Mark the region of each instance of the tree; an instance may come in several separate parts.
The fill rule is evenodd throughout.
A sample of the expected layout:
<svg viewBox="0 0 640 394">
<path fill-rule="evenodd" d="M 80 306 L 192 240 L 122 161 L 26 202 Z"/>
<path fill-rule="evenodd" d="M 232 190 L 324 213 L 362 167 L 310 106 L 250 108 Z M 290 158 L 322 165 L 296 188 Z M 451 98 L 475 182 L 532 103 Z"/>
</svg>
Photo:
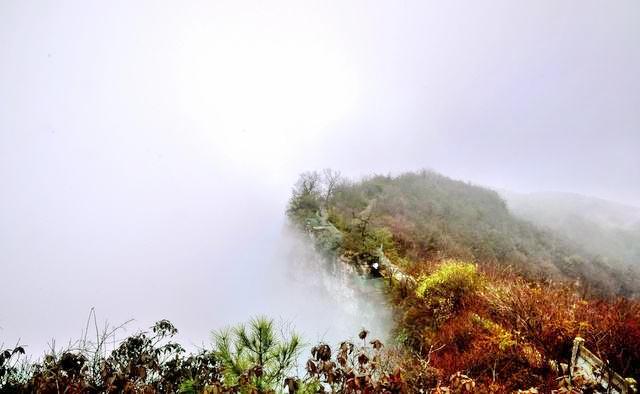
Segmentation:
<svg viewBox="0 0 640 394">
<path fill-rule="evenodd" d="M 229 386 L 251 387 L 261 394 L 282 387 L 285 378 L 292 368 L 301 350 L 302 344 L 299 336 L 294 333 L 287 338 L 283 335 L 279 336 L 274 332 L 274 325 L 272 320 L 262 317 L 258 317 L 250 321 L 248 325 L 241 324 L 236 327 L 214 332 L 214 353 L 223 365 L 225 383 Z"/>
<path fill-rule="evenodd" d="M 316 213 L 320 209 L 321 191 L 321 179 L 319 173 L 315 172 L 306 172 L 301 174 L 295 186 L 288 206 L 287 213 L 292 217 L 302 218 L 310 216 Z"/>
<path fill-rule="evenodd" d="M 327 168 L 323 170 L 322 182 L 324 191 L 323 196 L 323 202 L 326 208 L 328 206 L 335 193 L 336 188 L 342 181 L 341 175 L 339 171 L 337 171 Z"/>
</svg>

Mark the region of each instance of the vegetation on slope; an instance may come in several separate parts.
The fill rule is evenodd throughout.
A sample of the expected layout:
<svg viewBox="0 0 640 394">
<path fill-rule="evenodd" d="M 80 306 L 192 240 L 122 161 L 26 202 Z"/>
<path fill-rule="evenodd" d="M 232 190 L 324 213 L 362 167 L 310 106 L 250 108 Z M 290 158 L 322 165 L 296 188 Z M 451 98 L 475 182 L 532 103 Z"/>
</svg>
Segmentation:
<svg viewBox="0 0 640 394">
<path fill-rule="evenodd" d="M 541 278 L 578 281 L 585 294 L 609 295 L 616 294 L 632 296 L 640 289 L 640 278 L 629 272 L 609 266 L 601 259 L 594 257 L 550 232 L 542 230 L 530 223 L 513 216 L 497 193 L 489 189 L 450 179 L 433 172 L 407 173 L 396 177 L 376 176 L 355 183 L 340 179 L 336 174 L 328 170 L 329 178 L 316 173 L 308 173 L 301 176 L 290 204 L 289 213 L 294 220 L 311 217 L 323 207 L 328 213 L 329 221 L 345 234 L 342 249 L 365 254 L 382 244 L 388 257 L 398 263 L 406 260 L 415 262 L 453 258 L 512 267 L 531 278 Z"/>
<path fill-rule="evenodd" d="M 629 269 L 630 272 L 638 272 L 640 265 L 640 208 L 632 207 L 600 199 L 565 193 L 542 193 L 520 194 L 504 191 L 500 193 L 505 198 L 511 211 L 516 215 L 559 234 L 591 254 L 604 260 L 611 265 Z"/>
<path fill-rule="evenodd" d="M 368 338 L 368 332 L 364 330 L 357 334 L 361 342 L 344 341 L 333 350 L 330 345 L 321 342 L 311 349 L 309 358 L 304 366 L 305 373 L 295 374 L 294 367 L 301 349 L 299 338 L 293 334 L 290 338 L 279 337 L 271 319 L 257 318 L 244 325 L 215 332 L 212 347 L 193 354 L 187 354 L 180 345 L 170 340 L 177 332 L 176 328 L 166 320 L 159 321 L 147 332 L 141 332 L 123 340 L 110 352 L 105 351 L 106 341 L 115 331 L 106 332 L 99 336 L 95 343 L 82 339 L 76 346 L 57 352 L 52 350 L 40 361 L 33 363 L 24 358 L 24 349 L 20 347 L 0 351 L 0 393 L 159 393 L 270 394 L 280 393 L 297 394 L 336 393 L 356 394 L 367 393 L 409 393 L 420 392 L 453 393 L 471 392 L 476 383 L 466 375 L 456 374 L 446 384 L 440 384 L 436 372 L 428 367 L 428 362 L 417 363 L 417 359 L 397 348 L 386 348 L 380 340 Z"/>
<path fill-rule="evenodd" d="M 461 371 L 476 379 L 483 391 L 500 392 L 535 387 L 545 390 L 555 387 L 559 366 L 568 361 L 573 338 L 583 336 L 588 346 L 620 373 L 637 377 L 640 373 L 640 307 L 637 301 L 615 297 L 632 294 L 636 285 L 631 278 L 585 255 L 559 238 L 511 215 L 503 201 L 491 190 L 450 179 L 432 172 L 408 173 L 396 177 L 376 176 L 357 182 L 341 181 L 332 170 L 322 173 L 303 173 L 295 189 L 288 212 L 292 219 L 309 229 L 308 222 L 324 218 L 342 233 L 336 253 L 352 263 L 373 265 L 381 260 L 378 251 L 382 247 L 385 257 L 413 278 L 416 284 L 408 292 L 405 286 L 394 286 L 390 294 L 397 306 L 397 339 L 416 357 L 417 363 L 425 363 L 440 376 L 452 376 Z"/>
<path fill-rule="evenodd" d="M 427 172 L 390 177 L 377 176 L 357 183 L 344 181 L 332 170 L 322 174 L 304 173 L 294 191 L 288 213 L 294 222 L 316 234 L 317 247 L 348 262 L 373 268 L 381 264 L 391 265 L 402 272 L 393 272 L 389 294 L 396 307 L 396 340 L 386 346 L 363 330 L 359 335 L 361 343 L 345 341 L 335 347 L 322 343 L 313 347 L 303 371 L 294 371 L 303 344 L 297 335 L 279 335 L 271 320 L 259 317 L 246 324 L 214 332 L 212 345 L 192 355 L 171 339 L 178 331 L 169 321 L 161 320 L 147 332 L 141 332 L 116 343 L 111 330 L 98 335 L 94 343 L 85 337 L 69 349 L 48 352 L 40 362 L 25 361 L 23 347 L 0 350 L 0 393 L 153 393 L 157 392 L 208 393 L 456 393 L 557 392 L 591 392 L 598 384 L 573 370 L 570 378 L 566 367 L 574 337 L 583 336 L 587 347 L 623 376 L 640 377 L 640 303 L 632 299 L 613 296 L 614 292 L 630 292 L 630 285 L 615 286 L 619 274 L 605 266 L 594 265 L 553 236 L 512 217 L 501 200 L 492 191 Z M 114 350 L 106 350 L 109 343 L 114 343 Z"/>
</svg>

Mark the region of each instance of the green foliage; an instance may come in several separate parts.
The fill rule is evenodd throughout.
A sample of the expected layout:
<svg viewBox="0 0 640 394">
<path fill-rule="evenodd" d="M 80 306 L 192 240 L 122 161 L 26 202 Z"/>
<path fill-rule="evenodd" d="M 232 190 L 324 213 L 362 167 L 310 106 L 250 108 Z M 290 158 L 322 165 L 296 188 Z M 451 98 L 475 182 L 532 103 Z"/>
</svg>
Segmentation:
<svg viewBox="0 0 640 394">
<path fill-rule="evenodd" d="M 339 172 L 328 169 L 324 169 L 321 174 L 315 171 L 302 173 L 296 183 L 290 200 L 287 209 L 287 215 L 299 224 L 304 224 L 304 221 L 320 212 L 322 208 L 326 209 L 331 205 L 334 199 L 336 191 L 344 183 Z"/>
<path fill-rule="evenodd" d="M 553 392 L 557 387 L 557 367 L 570 357 L 571 342 L 579 329 L 589 349 L 598 349 L 600 358 L 609 361 L 610 367 L 626 376 L 637 376 L 640 369 L 640 302 L 627 300 L 611 302 L 581 300 L 566 287 L 532 286 L 521 279 L 493 277 L 495 285 L 477 293 L 476 302 L 457 312 L 427 338 L 421 346 L 410 348 L 387 347 L 377 339 L 369 340 L 366 329 L 359 333 L 357 343 L 343 342 L 333 349 L 323 342 L 311 349 L 305 376 L 292 376 L 287 373 L 298 354 L 299 338 L 284 339 L 275 334 L 272 321 L 263 318 L 217 333 L 216 349 L 186 355 L 178 345 L 168 341 L 177 331 L 169 321 L 161 320 L 148 332 L 141 332 L 125 339 L 111 352 L 91 352 L 88 347 L 47 353 L 41 362 L 31 363 L 23 358 L 23 347 L 0 351 L 0 393 L 154 393 L 158 392 L 250 394 L 385 393 L 393 394 L 422 392 L 443 393 L 485 392 L 489 393 L 514 392 L 521 388 L 538 387 L 525 392 Z M 397 339 L 409 347 L 410 332 L 402 328 Z M 575 373 L 568 381 L 574 389 L 579 385 Z M 409 297 L 425 306 L 426 299 L 420 299 L 412 292 Z M 566 388 L 567 376 L 560 376 L 560 386 Z M 426 315 L 433 309 L 426 307 L 421 314 Z"/>
<path fill-rule="evenodd" d="M 590 254 L 604 256 L 614 265 L 627 265 L 634 266 L 640 259 L 640 209 L 604 200 L 567 193 L 550 193 L 533 193 L 529 194 L 503 193 L 510 207 L 515 214 L 542 227 L 549 228 L 579 246 Z M 637 269 L 636 275 L 640 273 Z"/>
<path fill-rule="evenodd" d="M 482 392 L 512 392 L 521 388 L 538 387 L 545 392 L 551 391 L 556 377 L 546 366 L 549 360 L 566 360 L 575 334 L 590 339 L 604 358 L 623 374 L 636 373 L 640 335 L 636 301 L 628 307 L 605 301 L 590 301 L 589 297 L 614 294 L 632 295 L 640 280 L 631 270 L 627 273 L 611 265 L 608 260 L 591 256 L 565 238 L 513 216 L 502 199 L 492 190 L 447 178 L 433 172 L 424 171 L 396 176 L 373 176 L 357 182 L 341 182 L 332 188 L 331 198 L 322 198 L 322 192 L 313 197 L 314 204 L 289 205 L 291 218 L 312 230 L 317 246 L 324 250 L 330 245 L 353 263 L 370 265 L 387 260 L 410 278 L 390 292 L 398 308 L 397 341 L 427 363 L 409 367 L 408 374 L 434 367 L 445 375 L 470 385 L 468 378 L 455 372 L 464 371 L 478 377 Z M 334 362 L 323 359 L 323 352 L 308 365 L 310 374 L 320 381 L 334 385 L 342 380 L 344 357 Z M 410 389 L 434 387 L 412 382 Z M 441 380 L 439 372 L 425 378 Z M 314 177 L 302 176 L 299 185 Z M 628 241 L 629 250 L 633 250 L 633 240 Z M 342 237 L 332 237 L 339 231 Z"/>
<path fill-rule="evenodd" d="M 342 180 L 331 187 L 331 198 L 323 197 L 327 182 L 319 173 L 304 173 L 297 184 L 287 212 L 294 221 L 300 223 L 322 211 L 326 213 L 330 222 L 344 234 L 340 249 L 365 257 L 375 255 L 375 251 L 382 243 L 386 255 L 394 262 L 404 258 L 410 261 L 439 260 L 445 257 L 513 267 L 530 278 L 549 277 L 555 279 L 579 280 L 588 293 L 599 295 L 621 294 L 629 296 L 640 293 L 640 276 L 611 265 L 608 261 L 592 256 L 563 237 L 537 227 L 512 215 L 505 203 L 494 190 L 451 179 L 431 171 L 421 171 L 416 173 L 406 173 L 395 177 L 378 175 L 354 182 Z M 634 249 L 631 241 L 627 250 Z"/>
<path fill-rule="evenodd" d="M 294 364 L 301 349 L 301 339 L 294 333 L 289 338 L 279 337 L 274 331 L 273 321 L 263 317 L 259 317 L 250 321 L 248 325 L 241 324 L 236 327 L 214 332 L 214 353 L 223 365 L 225 383 L 229 386 L 249 386 L 261 391 L 268 390 L 274 390 L 282 386 L 284 379 L 290 371 Z"/>
<path fill-rule="evenodd" d="M 0 349 L 0 393 L 8 393 L 18 391 L 18 389 L 27 379 L 26 373 L 28 373 L 21 362 L 21 358 L 25 353 L 23 346 L 17 346 L 12 349 Z"/>
<path fill-rule="evenodd" d="M 383 250 L 387 251 L 391 250 L 395 248 L 392 235 L 390 231 L 386 228 L 374 228 L 368 232 L 364 238 L 363 242 L 363 246 L 364 250 L 371 251 L 375 250 L 382 246 Z"/>
<path fill-rule="evenodd" d="M 392 233 L 388 228 L 376 226 L 367 219 L 356 218 L 346 225 L 346 230 L 344 234 L 342 245 L 342 250 L 353 252 L 359 255 L 363 255 L 376 256 L 381 247 L 387 256 L 396 258 L 397 254 Z"/>
<path fill-rule="evenodd" d="M 287 214 L 297 222 L 302 222 L 308 217 L 315 215 L 320 209 L 322 196 L 321 192 L 320 175 L 316 172 L 308 172 L 301 174 L 294 188 L 287 210 Z"/>
<path fill-rule="evenodd" d="M 418 281 L 415 293 L 419 298 L 430 297 L 436 297 L 450 299 L 455 301 L 459 300 L 462 296 L 475 292 L 479 287 L 481 283 L 481 278 L 477 270 L 477 265 L 456 260 L 447 260 L 440 265 L 436 271 L 429 275 L 420 277 Z"/>
<path fill-rule="evenodd" d="M 300 194 L 291 200 L 290 205 L 291 207 L 289 213 L 297 215 L 301 218 L 314 214 L 320 210 L 320 203 L 317 195 L 311 194 Z"/>
<path fill-rule="evenodd" d="M 180 384 L 178 392 L 181 394 L 196 394 L 198 393 L 198 389 L 197 384 L 193 379 L 188 379 L 186 380 Z"/>
<path fill-rule="evenodd" d="M 342 233 L 328 220 L 326 216 L 317 213 L 312 216 L 306 218 L 305 225 L 308 230 L 312 231 L 317 249 L 325 253 L 332 254 L 336 252 L 340 247 L 342 245 L 343 237 Z"/>
<path fill-rule="evenodd" d="M 487 318 L 484 318 L 474 313 L 471 316 L 472 322 L 490 334 L 492 341 L 498 346 L 499 350 L 504 351 L 511 348 L 517 344 L 517 342 L 511 333 L 500 325 Z"/>
</svg>

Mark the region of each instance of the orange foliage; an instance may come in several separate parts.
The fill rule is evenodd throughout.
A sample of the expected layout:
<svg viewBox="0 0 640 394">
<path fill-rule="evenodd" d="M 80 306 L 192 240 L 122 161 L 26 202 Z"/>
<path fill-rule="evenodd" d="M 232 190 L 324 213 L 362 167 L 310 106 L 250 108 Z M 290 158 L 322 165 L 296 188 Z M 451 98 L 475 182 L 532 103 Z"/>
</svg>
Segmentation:
<svg viewBox="0 0 640 394">
<path fill-rule="evenodd" d="M 640 377 L 640 301 L 621 299 L 610 300 L 582 298 L 571 285 L 548 282 L 533 282 L 507 271 L 497 271 L 495 267 L 485 266 L 481 269 L 485 285 L 474 293 L 465 295 L 464 302 L 459 303 L 457 308 L 445 308 L 439 303 L 412 296 L 396 300 L 404 313 L 399 325 L 407 335 L 407 344 L 430 360 L 430 366 L 439 369 L 444 376 L 450 376 L 458 371 L 463 371 L 477 380 L 477 390 L 484 392 L 505 392 L 536 387 L 545 392 L 557 386 L 556 379 L 558 375 L 553 365 L 569 361 L 573 340 L 577 335 L 585 338 L 587 347 L 601 358 L 610 362 L 613 369 L 625 376 Z M 429 353 L 433 348 L 439 348 L 438 352 Z"/>
</svg>

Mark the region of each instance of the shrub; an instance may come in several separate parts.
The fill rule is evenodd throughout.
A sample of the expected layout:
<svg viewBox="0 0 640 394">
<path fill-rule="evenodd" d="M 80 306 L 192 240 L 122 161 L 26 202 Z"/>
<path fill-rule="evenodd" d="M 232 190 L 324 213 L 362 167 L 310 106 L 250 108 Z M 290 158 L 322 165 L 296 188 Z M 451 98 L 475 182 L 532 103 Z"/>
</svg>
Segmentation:
<svg viewBox="0 0 640 394">
<path fill-rule="evenodd" d="M 21 346 L 17 346 L 12 349 L 4 349 L 0 348 L 0 393 L 8 393 L 17 391 L 28 377 L 28 371 L 25 365 L 21 363 L 21 356 L 25 354 L 24 348 Z"/>
<path fill-rule="evenodd" d="M 429 275 L 419 278 L 415 292 L 418 298 L 424 298 L 430 297 L 449 300 L 455 305 L 466 295 L 474 292 L 480 287 L 481 281 L 476 265 L 456 260 L 446 260 L 434 272 Z"/>
<path fill-rule="evenodd" d="M 214 333 L 214 353 L 221 363 L 223 368 L 225 382 L 231 389 L 250 388 L 262 392 L 282 387 L 284 380 L 296 361 L 302 346 L 300 338 L 295 334 L 288 338 L 278 337 L 274 331 L 273 321 L 266 318 L 260 317 L 250 321 L 248 326 L 242 325 L 232 328 L 219 331 Z"/>
<path fill-rule="evenodd" d="M 500 351 L 504 351 L 518 344 L 511 333 L 499 324 L 494 322 L 490 319 L 484 318 L 476 314 L 472 314 L 471 317 L 472 322 L 488 333 L 491 341 L 497 345 Z"/>
<path fill-rule="evenodd" d="M 19 358 L 24 352 L 22 347 L 0 352 L 0 393 L 61 393 L 100 393 L 175 392 L 179 390 L 186 392 L 200 392 L 207 389 L 221 388 L 219 363 L 210 351 L 203 350 L 198 353 L 187 356 L 180 345 L 170 340 L 178 331 L 168 320 L 160 320 L 148 331 L 135 334 L 123 340 L 111 352 L 107 351 L 106 343 L 121 326 L 113 330 L 106 328 L 98 337 L 95 342 L 89 341 L 86 337 L 60 351 L 52 349 L 44 355 L 43 359 L 34 363 Z M 90 317 L 95 315 L 92 309 Z"/>
<path fill-rule="evenodd" d="M 321 389 L 316 392 L 321 393 L 327 392 L 351 394 L 362 393 L 383 393 L 396 394 L 411 392 L 418 392 L 417 387 L 407 387 L 407 383 L 402 375 L 401 362 L 406 362 L 407 358 L 385 351 L 383 343 L 375 338 L 367 344 L 368 331 L 364 330 L 358 335 L 362 342 L 362 346 L 349 342 L 342 342 L 334 353 L 329 345 L 321 343 L 311 349 L 311 357 L 306 364 L 307 373 L 309 377 L 308 384 L 315 384 Z"/>
</svg>

